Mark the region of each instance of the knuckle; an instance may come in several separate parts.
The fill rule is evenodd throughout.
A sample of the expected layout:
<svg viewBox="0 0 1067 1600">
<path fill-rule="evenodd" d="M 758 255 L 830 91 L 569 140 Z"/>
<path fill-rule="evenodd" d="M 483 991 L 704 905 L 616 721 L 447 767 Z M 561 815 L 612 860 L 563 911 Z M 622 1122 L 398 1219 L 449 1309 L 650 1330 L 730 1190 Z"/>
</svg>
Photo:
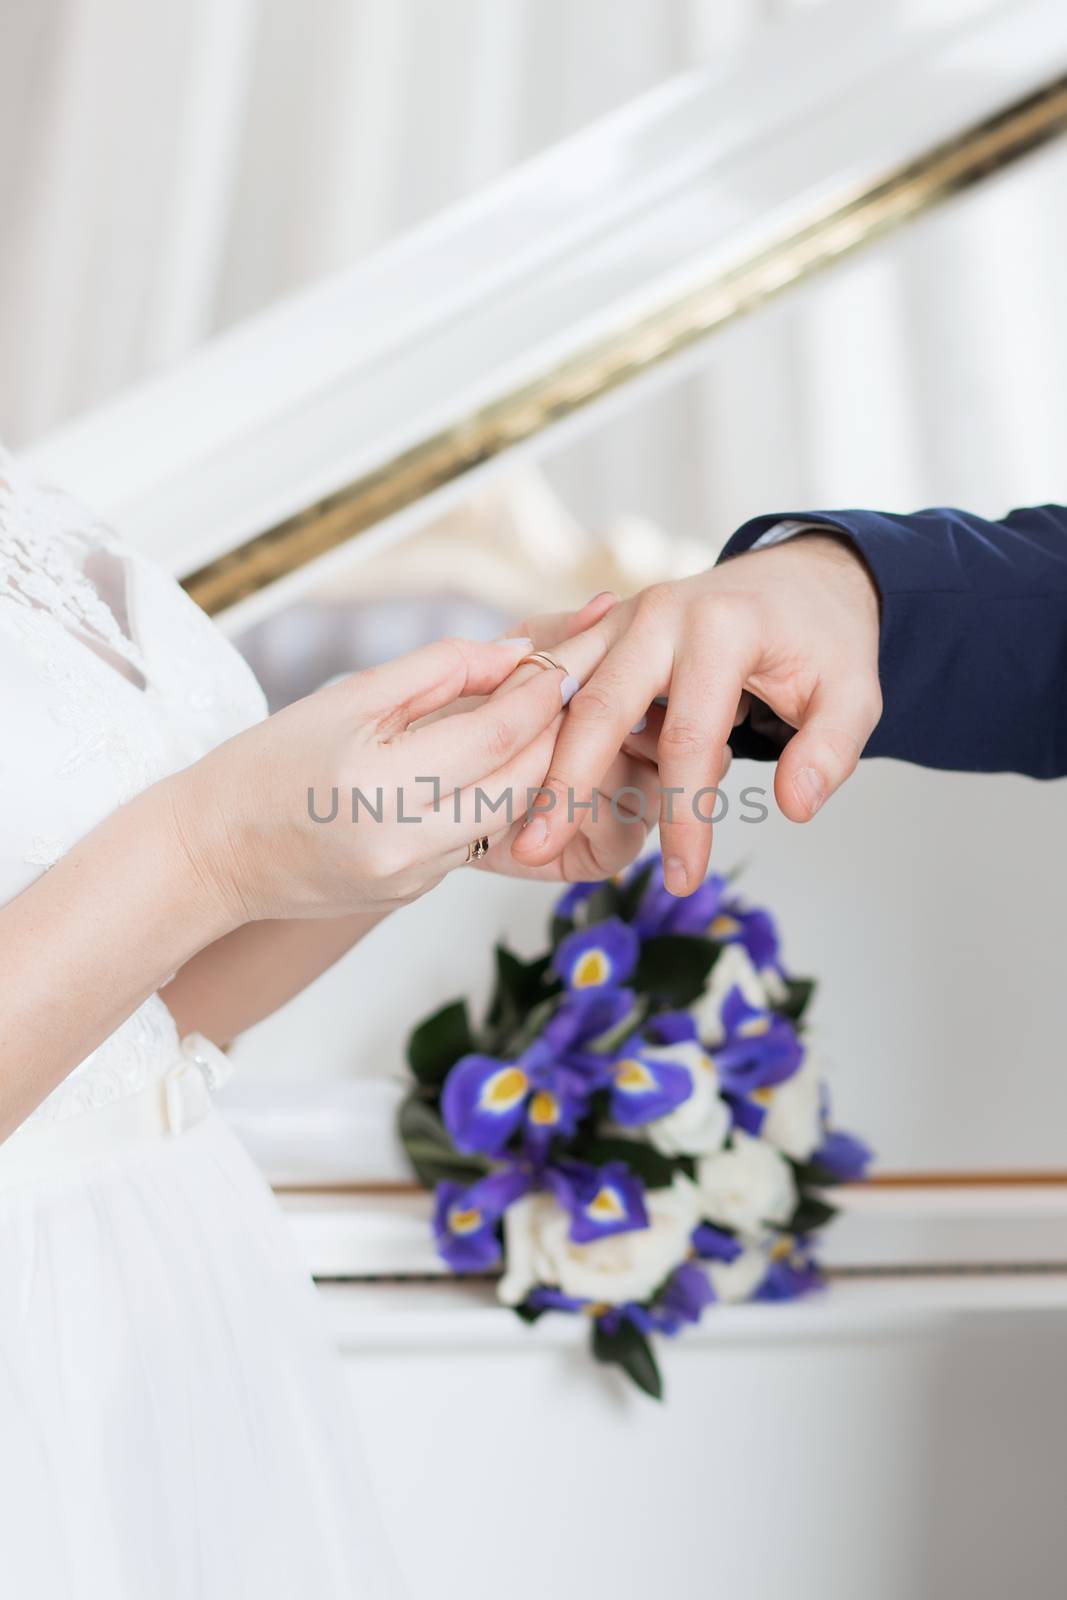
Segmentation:
<svg viewBox="0 0 1067 1600">
<path fill-rule="evenodd" d="M 820 740 L 840 768 L 850 770 L 858 762 L 862 749 L 862 741 L 853 733 L 839 727 L 823 727 L 820 731 Z"/>
<path fill-rule="evenodd" d="M 710 743 L 708 734 L 694 718 L 674 717 L 665 722 L 659 738 L 660 753 L 670 758 L 687 758 L 705 754 L 708 750 Z"/>
<path fill-rule="evenodd" d="M 500 762 L 509 756 L 514 746 L 514 736 L 511 721 L 501 715 L 488 722 L 484 733 L 486 754 L 491 761 Z"/>
<path fill-rule="evenodd" d="M 660 619 L 665 613 L 677 609 L 680 598 L 677 585 L 672 582 L 662 582 L 651 586 L 642 592 L 636 603 L 637 614 L 644 619 L 655 620 Z"/>
<path fill-rule="evenodd" d="M 618 697 L 609 683 L 595 677 L 577 693 L 569 708 L 569 714 L 572 719 L 576 718 L 581 722 L 599 722 L 613 717 L 618 703 Z"/>
<path fill-rule="evenodd" d="M 694 612 L 699 623 L 721 635 L 735 636 L 748 626 L 753 616 L 754 598 L 745 592 L 724 589 L 710 592 L 699 597 L 694 604 Z"/>
<path fill-rule="evenodd" d="M 455 637 L 448 637 L 439 642 L 442 661 L 443 675 L 455 672 L 466 672 L 469 657 L 467 643 Z"/>
</svg>

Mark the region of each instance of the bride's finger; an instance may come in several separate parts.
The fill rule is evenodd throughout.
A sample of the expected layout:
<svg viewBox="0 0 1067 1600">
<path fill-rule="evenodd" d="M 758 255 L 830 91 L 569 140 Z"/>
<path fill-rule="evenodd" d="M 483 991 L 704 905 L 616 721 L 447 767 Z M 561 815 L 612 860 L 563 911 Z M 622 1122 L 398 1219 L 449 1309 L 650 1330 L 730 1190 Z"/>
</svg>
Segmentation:
<svg viewBox="0 0 1067 1600">
<path fill-rule="evenodd" d="M 508 678 L 519 660 L 533 648 L 530 638 L 525 636 L 483 643 L 457 639 L 444 639 L 345 680 L 325 692 L 353 695 L 361 718 L 376 724 L 379 736 L 388 738 L 421 718 L 464 695 L 486 695 Z"/>
<path fill-rule="evenodd" d="M 420 846 L 425 857 L 440 858 L 478 836 L 497 837 L 524 820 L 531 797 L 536 797 L 550 761 L 562 717 L 558 717 L 514 757 L 491 774 L 449 791 L 442 789 L 426 815 Z"/>
<path fill-rule="evenodd" d="M 431 722 L 402 736 L 406 756 L 419 776 L 435 778 L 440 792 L 446 793 L 492 779 L 558 719 L 577 682 L 562 668 L 547 670 L 532 669 L 519 686 L 505 697 L 491 696 L 472 710 Z"/>
</svg>

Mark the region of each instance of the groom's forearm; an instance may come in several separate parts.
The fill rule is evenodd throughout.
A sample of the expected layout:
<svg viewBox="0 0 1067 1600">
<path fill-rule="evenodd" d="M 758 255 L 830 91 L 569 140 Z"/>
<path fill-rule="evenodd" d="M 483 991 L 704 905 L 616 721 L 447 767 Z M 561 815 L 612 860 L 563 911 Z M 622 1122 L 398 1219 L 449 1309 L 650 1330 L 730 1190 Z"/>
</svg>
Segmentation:
<svg viewBox="0 0 1067 1600">
<path fill-rule="evenodd" d="M 879 668 L 884 704 L 882 717 L 865 750 L 865 756 L 891 756 L 929 767 L 975 771 L 1014 771 L 1045 779 L 1067 774 L 1067 507 L 1050 506 L 1015 511 L 996 523 L 956 510 L 937 508 L 906 516 L 867 511 L 793 512 L 758 518 L 742 527 L 726 545 L 724 559 L 748 549 L 777 523 L 792 518 L 834 529 L 852 541 L 874 576 L 882 598 Z M 777 753 L 743 731 L 733 741 L 737 754 L 770 755 Z"/>
<path fill-rule="evenodd" d="M 182 1035 L 196 1031 L 223 1046 L 294 998 L 334 964 L 389 914 L 384 911 L 341 919 L 274 921 L 258 921 L 242 926 L 206 948 L 186 963 L 161 993 Z"/>
</svg>

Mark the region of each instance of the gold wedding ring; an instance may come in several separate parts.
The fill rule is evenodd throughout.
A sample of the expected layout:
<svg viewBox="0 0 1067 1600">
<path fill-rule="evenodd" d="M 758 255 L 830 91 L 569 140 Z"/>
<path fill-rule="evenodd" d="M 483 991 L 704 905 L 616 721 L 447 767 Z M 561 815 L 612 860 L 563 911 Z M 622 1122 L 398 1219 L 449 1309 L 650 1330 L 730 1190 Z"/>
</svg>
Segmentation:
<svg viewBox="0 0 1067 1600">
<path fill-rule="evenodd" d="M 467 847 L 466 862 L 482 859 L 489 852 L 490 842 L 488 836 L 483 836 L 468 843 Z"/>
<path fill-rule="evenodd" d="M 516 669 L 526 664 L 533 664 L 544 670 L 554 670 L 566 673 L 566 669 L 560 664 L 554 660 L 545 652 L 537 651 L 524 656 L 517 664 Z"/>
</svg>

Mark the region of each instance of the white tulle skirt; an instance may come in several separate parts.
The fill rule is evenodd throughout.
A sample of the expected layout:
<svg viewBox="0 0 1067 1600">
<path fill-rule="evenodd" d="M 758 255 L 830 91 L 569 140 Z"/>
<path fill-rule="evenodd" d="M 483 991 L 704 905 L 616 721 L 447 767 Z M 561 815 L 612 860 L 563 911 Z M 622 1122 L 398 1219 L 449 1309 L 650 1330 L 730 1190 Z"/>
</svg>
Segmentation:
<svg viewBox="0 0 1067 1600">
<path fill-rule="evenodd" d="M 338 1357 L 320 1324 L 315 1292 L 295 1257 L 283 1220 L 264 1180 L 216 1113 L 180 1136 L 135 1146 L 77 1172 L 0 1192 L 0 1593 L 14 1600 L 379 1600 L 401 1593 L 355 1440 Z"/>
</svg>

